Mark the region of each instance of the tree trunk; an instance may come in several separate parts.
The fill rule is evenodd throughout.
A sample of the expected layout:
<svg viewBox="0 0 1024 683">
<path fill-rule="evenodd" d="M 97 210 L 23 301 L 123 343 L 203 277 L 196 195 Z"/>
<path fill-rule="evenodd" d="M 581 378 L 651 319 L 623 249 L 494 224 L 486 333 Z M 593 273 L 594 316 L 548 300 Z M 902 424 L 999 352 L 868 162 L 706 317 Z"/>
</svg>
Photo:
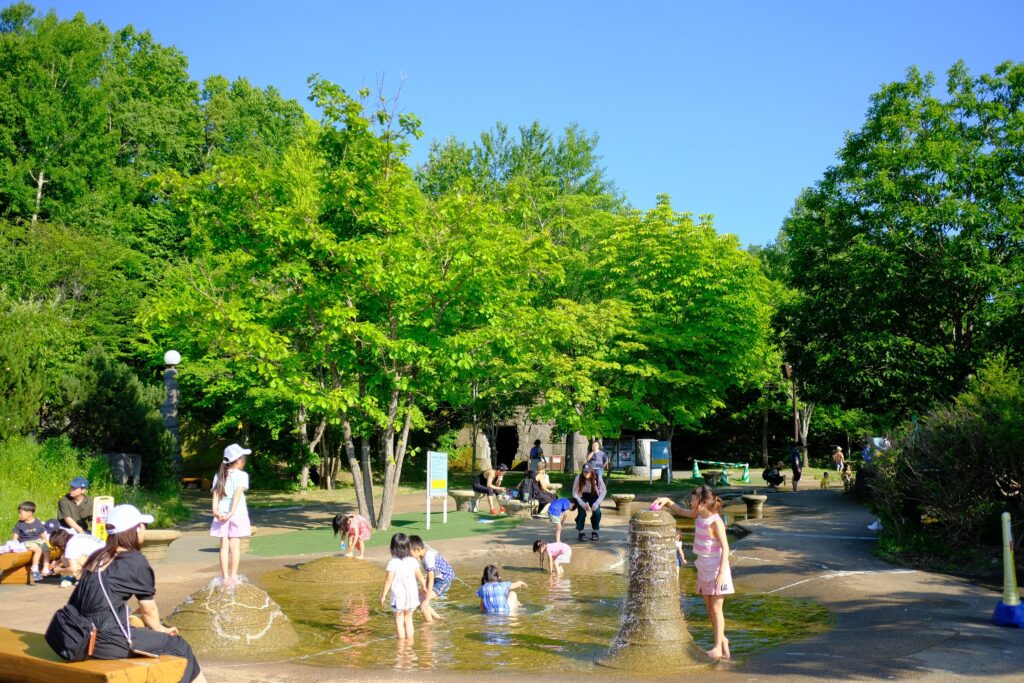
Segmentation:
<svg viewBox="0 0 1024 683">
<path fill-rule="evenodd" d="M 389 404 L 388 423 L 383 434 L 383 450 L 387 456 L 384 479 L 384 489 L 376 528 L 382 530 L 390 528 L 394 501 L 400 481 L 401 473 L 408 442 L 408 436 L 411 429 L 411 418 L 413 398 L 411 392 L 404 397 L 404 415 L 403 424 L 396 446 L 395 439 L 396 435 L 395 426 L 398 416 L 398 407 L 400 398 L 399 391 L 393 391 Z"/>
<path fill-rule="evenodd" d="M 373 487 L 373 469 L 371 445 L 369 437 L 363 436 L 360 439 L 360 456 L 362 464 L 362 484 L 364 489 L 367 508 L 369 512 L 367 518 L 370 521 L 371 525 L 375 525 L 375 507 Z"/>
<path fill-rule="evenodd" d="M 36 190 L 35 207 L 31 219 L 31 224 L 33 228 L 36 226 L 41 208 L 41 201 L 44 185 L 47 181 L 45 179 L 45 171 L 41 169 L 38 174 L 39 175 L 33 178 L 36 182 L 37 186 Z"/>
<path fill-rule="evenodd" d="M 564 460 L 563 465 L 563 471 L 568 474 L 575 473 L 575 455 L 574 451 L 575 439 L 575 432 L 570 429 L 566 434 L 566 443 Z"/>
<path fill-rule="evenodd" d="M 798 423 L 803 454 L 803 467 L 809 467 L 808 447 L 808 443 L 807 439 L 812 416 L 815 408 L 815 403 L 809 401 L 802 410 L 798 411 Z"/>
<path fill-rule="evenodd" d="M 359 462 L 356 457 L 355 449 L 352 437 L 351 424 L 346 414 L 343 418 L 342 422 L 344 446 L 353 478 L 354 487 L 356 495 L 358 513 L 370 520 L 372 525 L 373 512 L 372 509 L 367 507 L 366 493 L 363 488 Z"/>
</svg>

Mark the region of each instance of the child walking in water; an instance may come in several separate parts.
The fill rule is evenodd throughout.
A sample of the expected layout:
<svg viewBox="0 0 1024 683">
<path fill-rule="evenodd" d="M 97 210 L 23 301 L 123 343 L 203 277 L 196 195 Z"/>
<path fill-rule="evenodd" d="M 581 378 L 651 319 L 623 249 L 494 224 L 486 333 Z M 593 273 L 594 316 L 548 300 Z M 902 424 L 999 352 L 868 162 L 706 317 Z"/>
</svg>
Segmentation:
<svg viewBox="0 0 1024 683">
<path fill-rule="evenodd" d="M 431 601 L 444 597 L 456 577 L 453 568 L 436 550 L 428 547 L 418 535 L 411 535 L 409 539 L 411 553 L 414 558 L 422 564 L 422 568 L 426 571 L 426 592 L 420 606 L 426 624 L 442 617 L 430 606 Z"/>
<path fill-rule="evenodd" d="M 354 556 L 358 559 L 364 559 L 364 543 L 372 537 L 372 529 L 368 520 L 363 516 L 352 513 L 334 515 L 332 525 L 335 535 L 341 534 L 341 549 L 343 553 L 347 549 L 345 556 L 350 557 Z M 354 554 L 358 548 L 358 556 Z"/>
<path fill-rule="evenodd" d="M 420 604 L 418 585 L 421 590 L 426 591 L 426 582 L 418 562 L 411 554 L 409 537 L 402 533 L 395 533 L 391 540 L 390 547 L 392 558 L 386 567 L 387 573 L 380 600 L 383 607 L 390 591 L 390 605 L 395 617 L 396 633 L 399 640 L 410 639 L 414 636 L 413 613 Z"/>
<path fill-rule="evenodd" d="M 237 444 L 231 444 L 225 448 L 221 465 L 213 480 L 212 493 L 212 510 L 214 519 L 211 525 L 211 536 L 220 537 L 220 566 L 222 577 L 222 585 L 227 588 L 233 588 L 238 580 L 238 571 L 240 559 L 240 538 L 252 536 L 250 521 L 245 499 L 245 492 L 249 487 L 249 476 L 244 470 L 246 458 L 252 451 Z"/>
<path fill-rule="evenodd" d="M 693 548 L 697 556 L 695 563 L 697 571 L 697 592 L 702 595 L 714 631 L 714 646 L 705 653 L 710 657 L 727 659 L 731 657 L 728 640 L 725 636 L 724 596 L 735 593 L 729 561 L 729 547 L 724 524 L 719 514 L 722 502 L 707 485 L 698 487 L 691 492 L 690 509 L 684 509 L 665 497 L 655 500 L 655 507 L 665 507 L 674 515 L 695 518 L 695 532 Z"/>
</svg>

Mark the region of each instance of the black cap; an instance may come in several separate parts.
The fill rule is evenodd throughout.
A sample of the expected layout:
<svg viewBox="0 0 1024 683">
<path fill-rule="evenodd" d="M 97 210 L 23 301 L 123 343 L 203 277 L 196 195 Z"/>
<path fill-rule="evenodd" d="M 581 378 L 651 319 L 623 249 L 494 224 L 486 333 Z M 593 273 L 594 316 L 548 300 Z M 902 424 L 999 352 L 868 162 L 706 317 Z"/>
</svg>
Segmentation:
<svg viewBox="0 0 1024 683">
<path fill-rule="evenodd" d="M 509 470 L 508 466 L 504 464 L 499 464 L 496 469 L 503 472 Z"/>
</svg>

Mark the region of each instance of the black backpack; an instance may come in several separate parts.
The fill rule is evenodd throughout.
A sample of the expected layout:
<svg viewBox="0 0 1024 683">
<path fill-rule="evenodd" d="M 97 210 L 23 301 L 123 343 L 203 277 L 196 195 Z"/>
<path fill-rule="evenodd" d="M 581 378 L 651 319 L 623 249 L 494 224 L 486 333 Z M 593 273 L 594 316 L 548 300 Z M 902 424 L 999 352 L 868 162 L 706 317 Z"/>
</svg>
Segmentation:
<svg viewBox="0 0 1024 683">
<path fill-rule="evenodd" d="M 96 637 L 96 628 L 92 621 L 83 616 L 74 605 L 69 603 L 55 612 L 45 633 L 45 640 L 59 657 L 71 662 L 78 662 L 83 661 L 93 654 Z"/>
</svg>

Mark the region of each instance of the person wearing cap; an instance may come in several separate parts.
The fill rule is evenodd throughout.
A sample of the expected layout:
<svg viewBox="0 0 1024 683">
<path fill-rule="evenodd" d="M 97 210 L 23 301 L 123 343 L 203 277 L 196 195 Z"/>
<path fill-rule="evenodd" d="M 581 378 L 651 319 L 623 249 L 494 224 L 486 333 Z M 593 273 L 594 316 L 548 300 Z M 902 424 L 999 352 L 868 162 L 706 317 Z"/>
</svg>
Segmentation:
<svg viewBox="0 0 1024 683">
<path fill-rule="evenodd" d="M 61 587 L 69 588 L 74 586 L 81 573 L 82 567 L 91 555 L 105 547 L 105 541 L 90 534 L 74 534 L 58 525 L 49 534 L 48 542 L 53 549 L 60 551 L 60 561 L 54 563 L 53 571 L 62 575 Z M 46 522 L 48 530 L 50 522 Z"/>
<path fill-rule="evenodd" d="M 93 499 L 86 494 L 90 483 L 85 477 L 79 476 L 71 480 L 68 493 L 61 497 L 58 503 L 58 516 L 63 526 L 77 533 L 86 533 L 86 529 L 90 527 L 93 514 Z"/>
<path fill-rule="evenodd" d="M 93 659 L 122 659 L 137 651 L 158 655 L 169 654 L 188 660 L 181 681 L 206 683 L 190 645 L 179 636 L 176 628 L 162 625 L 155 599 L 155 579 L 153 570 L 140 550 L 145 540 L 146 525 L 153 522 L 153 516 L 143 514 L 133 505 L 124 504 L 113 507 L 107 518 L 106 529 L 108 537 L 103 548 L 90 556 L 82 568 L 81 577 L 68 602 L 95 624 L 97 632 Z M 130 623 L 128 601 L 133 597 L 138 600 L 138 612 L 146 628 L 133 627 Z"/>
<path fill-rule="evenodd" d="M 602 516 L 601 505 L 606 495 L 607 491 L 604 481 L 590 464 L 586 464 L 579 475 L 575 478 L 572 488 L 572 495 L 577 504 L 576 526 L 578 533 L 578 541 L 587 541 L 584 531 L 587 515 L 590 514 L 592 531 L 590 540 L 599 541 L 600 520 Z"/>
<path fill-rule="evenodd" d="M 211 536 L 220 538 L 220 565 L 222 577 L 222 585 L 227 588 L 231 588 L 237 583 L 240 560 L 240 538 L 252 536 L 250 520 L 245 500 L 245 492 L 249 486 L 249 476 L 244 470 L 246 458 L 252 451 L 237 444 L 231 444 L 225 448 L 221 465 L 213 480 L 212 493 L 212 510 L 214 519 L 211 525 Z"/>
<path fill-rule="evenodd" d="M 496 515 L 505 510 L 501 507 L 497 504 L 497 494 L 506 492 L 506 488 L 501 486 L 502 479 L 508 468 L 505 464 L 500 464 L 495 468 L 487 469 L 482 471 L 473 482 L 472 487 L 475 492 L 483 494 L 487 496 L 491 515 Z"/>
</svg>

